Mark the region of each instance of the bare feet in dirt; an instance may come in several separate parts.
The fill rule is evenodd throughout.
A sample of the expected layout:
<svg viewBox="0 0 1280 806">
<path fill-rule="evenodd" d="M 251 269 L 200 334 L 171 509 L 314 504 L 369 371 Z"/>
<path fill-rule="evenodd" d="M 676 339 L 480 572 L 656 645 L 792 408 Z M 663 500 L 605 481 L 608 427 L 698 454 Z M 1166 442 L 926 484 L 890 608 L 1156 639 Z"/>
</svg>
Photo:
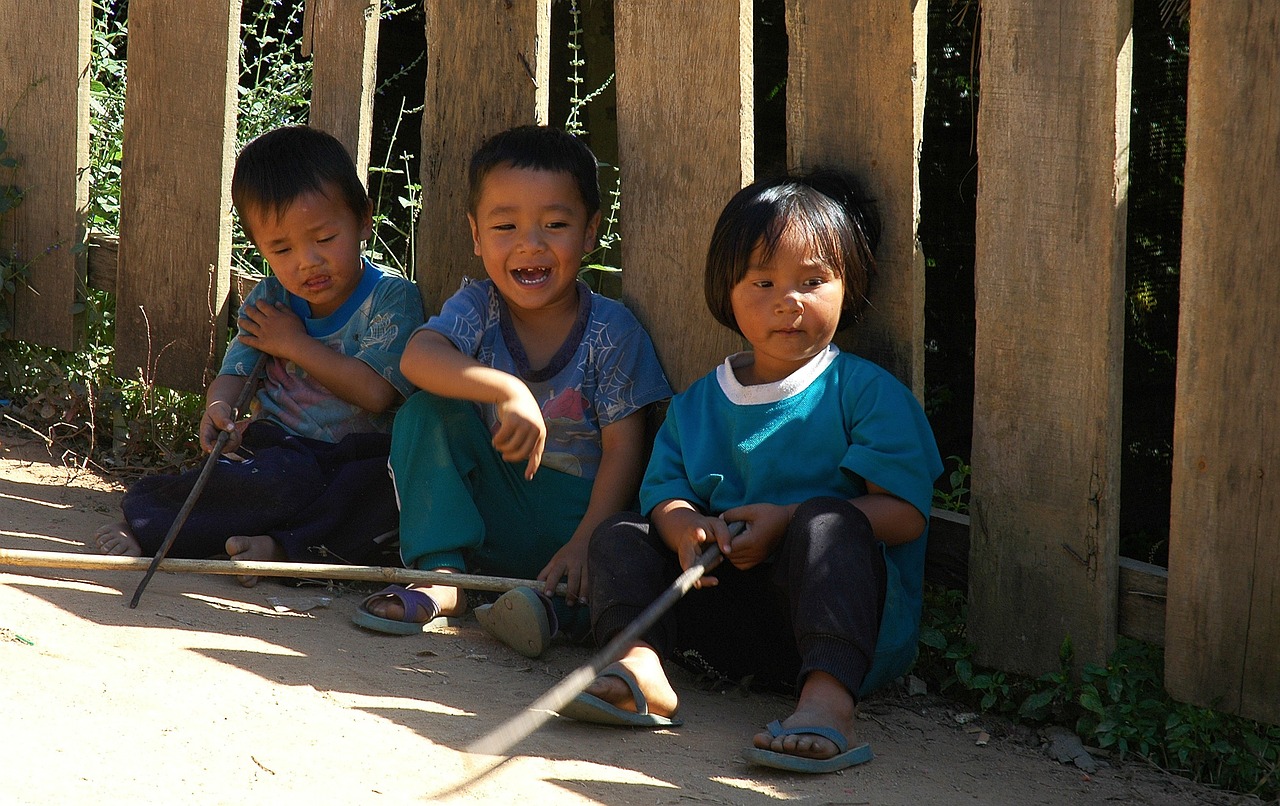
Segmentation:
<svg viewBox="0 0 1280 806">
<path fill-rule="evenodd" d="M 131 532 L 127 523 L 121 522 L 104 525 L 95 532 L 94 538 L 96 546 L 101 553 L 108 555 L 138 557 L 142 556 L 141 546 Z"/>
<path fill-rule="evenodd" d="M 835 678 L 825 672 L 813 671 L 807 676 L 794 713 L 782 722 L 783 728 L 813 726 L 834 728 L 844 735 L 851 745 L 857 744 L 853 740 L 855 703 L 848 690 Z M 814 734 L 802 734 L 774 737 L 766 730 L 755 735 L 753 742 L 756 747 L 796 756 L 820 759 L 831 758 L 839 753 L 839 748 L 827 738 Z"/>
<path fill-rule="evenodd" d="M 457 616 L 463 614 L 467 607 L 466 599 L 459 588 L 440 585 L 423 586 L 419 585 L 408 585 L 407 589 L 419 591 L 431 597 L 439 607 L 439 616 Z M 403 605 L 397 598 L 385 596 L 371 600 L 366 606 L 367 611 L 376 617 L 397 621 L 404 620 L 405 613 Z M 453 569 L 434 569 L 442 573 L 451 573 Z"/>
<path fill-rule="evenodd" d="M 658 655 L 653 648 L 645 644 L 639 644 L 627 652 L 617 663 L 632 673 L 640 690 L 647 702 L 648 711 L 659 716 L 672 717 L 678 709 L 678 696 L 670 684 Z M 623 710 L 637 712 L 637 707 L 629 688 L 624 680 L 613 676 L 602 676 L 595 679 L 584 691 Z"/>
<path fill-rule="evenodd" d="M 287 561 L 288 557 L 274 539 L 266 535 L 257 535 L 253 536 L 232 536 L 225 542 L 225 550 L 231 560 L 242 561 Z M 249 575 L 237 575 L 237 580 L 243 587 L 254 587 L 259 581 L 261 577 Z"/>
</svg>

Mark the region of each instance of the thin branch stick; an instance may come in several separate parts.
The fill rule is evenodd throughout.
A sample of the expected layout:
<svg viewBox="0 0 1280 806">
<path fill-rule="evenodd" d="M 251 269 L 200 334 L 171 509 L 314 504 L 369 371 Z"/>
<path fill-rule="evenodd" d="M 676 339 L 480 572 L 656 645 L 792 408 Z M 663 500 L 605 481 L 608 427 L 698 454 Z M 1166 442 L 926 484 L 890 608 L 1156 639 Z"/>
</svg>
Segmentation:
<svg viewBox="0 0 1280 806">
<path fill-rule="evenodd" d="M 503 592 L 519 587 L 530 587 L 541 591 L 542 583 L 533 580 L 388 567 L 335 564 L 224 560 L 163 559 L 156 570 L 173 573 L 190 573 L 220 575 L 248 575 L 280 577 L 385 582 L 389 584 L 443 585 L 469 590 Z M 142 571 L 149 567 L 151 558 L 4 549 L 0 549 L 0 567 L 31 567 L 59 569 Z M 562 582 L 555 590 L 556 595 L 563 595 L 568 587 Z"/>
<path fill-rule="evenodd" d="M 145 589 L 161 561 L 163 561 L 207 483 L 212 471 L 230 438 L 231 431 L 220 432 L 213 448 L 183 505 L 180 509 L 164 540 L 152 559 L 129 604 L 130 609 L 136 608 Z M 270 357 L 269 353 L 263 352 L 258 358 L 245 383 L 231 412 L 231 418 L 233 422 L 239 418 L 253 393 Z"/>
<path fill-rule="evenodd" d="M 435 798 L 456 793 L 470 786 L 509 760 L 505 754 L 540 727 L 595 680 L 603 669 L 623 656 L 640 636 L 695 585 L 707 571 L 715 567 L 723 557 L 718 546 L 714 543 L 688 568 L 656 599 L 587 663 L 572 672 L 519 713 L 467 747 L 467 753 L 489 756 L 488 760 L 476 766 L 464 780 L 436 794 Z M 746 525 L 742 521 L 730 524 L 731 535 L 738 535 Z"/>
</svg>

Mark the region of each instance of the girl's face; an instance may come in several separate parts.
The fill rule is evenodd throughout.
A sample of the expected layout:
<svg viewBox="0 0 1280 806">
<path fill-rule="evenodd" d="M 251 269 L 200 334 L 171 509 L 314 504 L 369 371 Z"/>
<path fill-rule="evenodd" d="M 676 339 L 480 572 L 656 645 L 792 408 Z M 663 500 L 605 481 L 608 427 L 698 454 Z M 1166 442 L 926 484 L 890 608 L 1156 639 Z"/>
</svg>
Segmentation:
<svg viewBox="0 0 1280 806">
<path fill-rule="evenodd" d="M 762 244 L 758 244 L 752 251 L 746 273 L 731 291 L 730 300 L 738 327 L 754 349 L 755 363 L 740 371 L 739 381 L 747 385 L 775 382 L 788 376 L 826 348 L 835 334 L 844 302 L 843 280 L 813 252 L 806 237 L 793 226 L 787 226 L 773 255 L 766 260 Z"/>
</svg>

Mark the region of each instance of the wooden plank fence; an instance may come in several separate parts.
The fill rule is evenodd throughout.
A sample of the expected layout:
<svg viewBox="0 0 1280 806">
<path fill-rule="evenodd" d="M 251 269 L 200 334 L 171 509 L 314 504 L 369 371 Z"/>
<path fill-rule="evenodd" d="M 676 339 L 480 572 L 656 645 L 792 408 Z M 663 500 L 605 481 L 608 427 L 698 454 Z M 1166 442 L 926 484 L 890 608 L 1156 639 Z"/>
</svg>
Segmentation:
<svg viewBox="0 0 1280 806">
<path fill-rule="evenodd" d="M 1069 635 L 1080 663 L 1104 661 L 1119 631 L 1165 642 L 1168 688 L 1179 698 L 1280 724 L 1280 545 L 1276 481 L 1280 278 L 1269 269 L 1280 235 L 1280 8 L 1271 0 L 1192 6 L 1182 303 L 1169 570 L 1119 560 L 1117 548 L 1131 0 L 984 0 L 983 6 L 977 243 L 973 513 L 969 565 L 971 630 L 984 662 L 1013 671 L 1037 673 L 1057 666 L 1059 645 Z M 88 273 L 94 285 L 116 289 L 118 374 L 131 375 L 141 366 L 161 385 L 202 389 L 229 321 L 229 171 L 232 155 L 238 0 L 132 0 L 119 265 L 102 248 Z M 711 224 L 729 193 L 752 179 L 751 1 L 615 0 L 617 119 L 622 195 L 623 298 L 650 328 L 664 365 L 678 387 L 705 372 L 740 342 L 712 324 L 700 301 L 700 271 Z M 870 355 L 922 393 L 924 272 L 917 234 L 927 4 L 921 0 L 862 0 L 852 15 L 847 0 L 786 0 L 790 50 L 787 127 L 792 164 L 839 163 L 863 174 L 881 201 L 886 228 L 871 320 L 845 346 Z M 481 138 L 513 123 L 547 121 L 550 0 L 427 0 L 427 65 L 418 282 L 432 310 L 477 266 L 465 222 L 465 159 Z M 23 212 L 0 238 L 24 254 L 78 241 L 87 137 L 85 106 L 89 2 L 0 0 L 0 113 L 28 193 Z M 309 0 L 305 27 L 316 63 L 312 121 L 332 130 L 367 165 L 371 69 L 376 46 L 376 0 Z M 16 338 L 60 346 L 74 345 L 84 264 L 68 247 L 35 270 L 36 293 L 19 294 Z"/>
</svg>

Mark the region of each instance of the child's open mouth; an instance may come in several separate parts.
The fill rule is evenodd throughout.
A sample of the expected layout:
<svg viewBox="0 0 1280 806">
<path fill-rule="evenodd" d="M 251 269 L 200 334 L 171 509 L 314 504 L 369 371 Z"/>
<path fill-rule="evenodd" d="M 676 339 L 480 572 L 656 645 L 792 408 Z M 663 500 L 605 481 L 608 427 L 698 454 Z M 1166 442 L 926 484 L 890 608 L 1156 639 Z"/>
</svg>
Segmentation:
<svg viewBox="0 0 1280 806">
<path fill-rule="evenodd" d="M 532 268 L 522 268 L 513 270 L 511 273 L 517 283 L 524 286 L 534 286 L 543 283 L 550 277 L 551 273 L 550 268 L 534 267 Z"/>
<path fill-rule="evenodd" d="M 323 290 L 330 285 L 330 278 L 328 275 L 312 276 L 304 282 L 303 287 L 306 291 L 314 292 Z"/>
</svg>

